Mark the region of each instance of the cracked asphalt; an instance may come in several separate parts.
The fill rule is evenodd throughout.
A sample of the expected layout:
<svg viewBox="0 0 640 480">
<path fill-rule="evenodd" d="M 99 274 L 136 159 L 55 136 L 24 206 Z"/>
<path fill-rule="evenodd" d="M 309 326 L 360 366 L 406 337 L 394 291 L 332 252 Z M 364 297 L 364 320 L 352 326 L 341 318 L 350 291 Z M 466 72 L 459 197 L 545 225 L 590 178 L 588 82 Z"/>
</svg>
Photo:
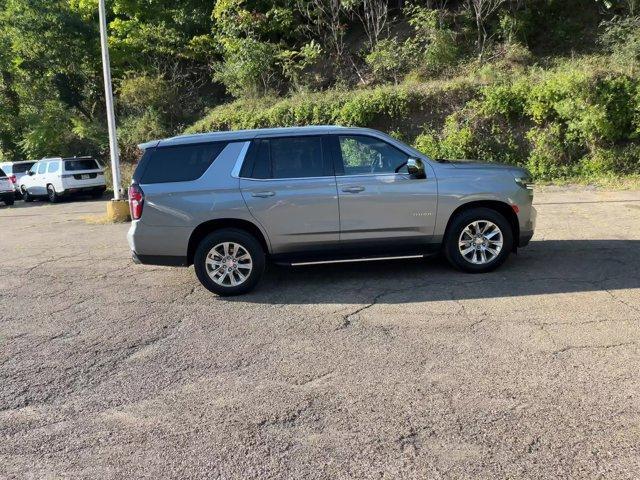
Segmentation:
<svg viewBox="0 0 640 480">
<path fill-rule="evenodd" d="M 104 213 L 104 202 L 24 203 L 0 211 L 0 478 L 538 478 L 638 478 L 640 468 L 640 191 L 616 192 L 554 188 L 535 194 L 540 221 L 533 243 L 492 274 L 477 276 L 454 272 L 440 259 L 270 270 L 256 292 L 230 300 L 215 297 L 199 285 L 192 270 L 132 265 L 125 237 L 128 225 L 88 225 L 82 217 Z"/>
</svg>

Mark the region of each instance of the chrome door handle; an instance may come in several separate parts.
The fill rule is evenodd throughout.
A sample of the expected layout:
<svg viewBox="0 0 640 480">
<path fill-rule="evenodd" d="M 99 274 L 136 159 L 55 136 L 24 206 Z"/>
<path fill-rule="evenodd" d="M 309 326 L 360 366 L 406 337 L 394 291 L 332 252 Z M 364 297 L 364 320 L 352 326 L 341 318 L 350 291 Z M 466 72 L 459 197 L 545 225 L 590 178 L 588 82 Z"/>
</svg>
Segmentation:
<svg viewBox="0 0 640 480">
<path fill-rule="evenodd" d="M 346 187 L 342 188 L 342 191 L 348 193 L 357 193 L 361 192 L 365 190 L 365 187 L 361 186 L 353 186 L 349 187 Z"/>
<path fill-rule="evenodd" d="M 262 191 L 258 192 L 254 192 L 250 195 L 252 195 L 252 197 L 266 198 L 270 197 L 275 196 L 275 192 L 271 191 Z"/>
</svg>

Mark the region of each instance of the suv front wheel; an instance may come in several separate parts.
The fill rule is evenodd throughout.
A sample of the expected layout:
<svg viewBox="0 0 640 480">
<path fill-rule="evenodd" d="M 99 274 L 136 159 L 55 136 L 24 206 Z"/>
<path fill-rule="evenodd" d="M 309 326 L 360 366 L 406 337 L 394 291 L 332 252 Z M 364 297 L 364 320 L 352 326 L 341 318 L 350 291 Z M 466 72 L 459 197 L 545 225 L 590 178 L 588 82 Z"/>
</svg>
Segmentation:
<svg viewBox="0 0 640 480">
<path fill-rule="evenodd" d="M 194 268 L 199 281 L 209 290 L 221 296 L 239 295 L 248 292 L 254 288 L 262 276 L 265 266 L 265 253 L 259 241 L 252 235 L 242 230 L 229 228 L 216 231 L 205 237 L 200 243 L 196 250 L 194 257 Z"/>
<path fill-rule="evenodd" d="M 472 273 L 483 273 L 491 271 L 503 264 L 512 250 L 513 246 L 513 233 L 510 225 L 503 215 L 496 211 L 488 208 L 473 208 L 459 214 L 454 218 L 445 238 L 444 251 L 447 260 L 455 267 L 460 270 Z"/>
</svg>

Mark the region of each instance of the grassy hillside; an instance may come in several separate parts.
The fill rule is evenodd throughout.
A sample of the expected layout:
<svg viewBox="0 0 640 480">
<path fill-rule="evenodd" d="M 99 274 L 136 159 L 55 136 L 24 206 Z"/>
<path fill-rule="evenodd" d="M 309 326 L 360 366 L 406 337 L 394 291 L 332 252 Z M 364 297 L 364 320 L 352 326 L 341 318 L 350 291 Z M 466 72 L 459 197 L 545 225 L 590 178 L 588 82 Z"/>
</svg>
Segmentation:
<svg viewBox="0 0 640 480">
<path fill-rule="evenodd" d="M 478 68 L 475 64 L 459 70 L 454 78 L 348 90 L 331 90 L 319 93 L 298 93 L 284 98 L 270 97 L 238 100 L 212 109 L 200 120 L 187 129 L 186 133 L 235 129 L 281 126 L 331 124 L 369 127 L 382 130 L 410 143 L 435 158 L 479 158 L 489 161 L 514 163 L 527 166 L 537 178 L 542 180 L 595 179 L 616 175 L 640 174 L 640 148 L 636 140 L 640 129 L 640 80 L 626 66 L 618 64 L 609 56 L 586 55 L 576 58 L 551 61 L 546 65 L 510 58 Z"/>
</svg>

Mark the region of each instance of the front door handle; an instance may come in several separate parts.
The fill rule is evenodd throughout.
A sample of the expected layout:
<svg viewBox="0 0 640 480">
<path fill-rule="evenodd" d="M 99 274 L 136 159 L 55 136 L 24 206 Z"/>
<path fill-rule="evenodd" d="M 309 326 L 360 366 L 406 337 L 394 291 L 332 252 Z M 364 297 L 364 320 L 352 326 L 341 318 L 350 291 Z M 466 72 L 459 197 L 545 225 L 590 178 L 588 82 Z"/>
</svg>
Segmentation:
<svg viewBox="0 0 640 480">
<path fill-rule="evenodd" d="M 350 186 L 342 188 L 342 191 L 348 193 L 357 193 L 361 192 L 365 190 L 365 187 L 361 186 Z"/>
<path fill-rule="evenodd" d="M 271 191 L 262 191 L 258 192 L 254 192 L 250 195 L 252 195 L 252 197 L 266 198 L 270 197 L 275 196 L 275 192 Z"/>
</svg>

